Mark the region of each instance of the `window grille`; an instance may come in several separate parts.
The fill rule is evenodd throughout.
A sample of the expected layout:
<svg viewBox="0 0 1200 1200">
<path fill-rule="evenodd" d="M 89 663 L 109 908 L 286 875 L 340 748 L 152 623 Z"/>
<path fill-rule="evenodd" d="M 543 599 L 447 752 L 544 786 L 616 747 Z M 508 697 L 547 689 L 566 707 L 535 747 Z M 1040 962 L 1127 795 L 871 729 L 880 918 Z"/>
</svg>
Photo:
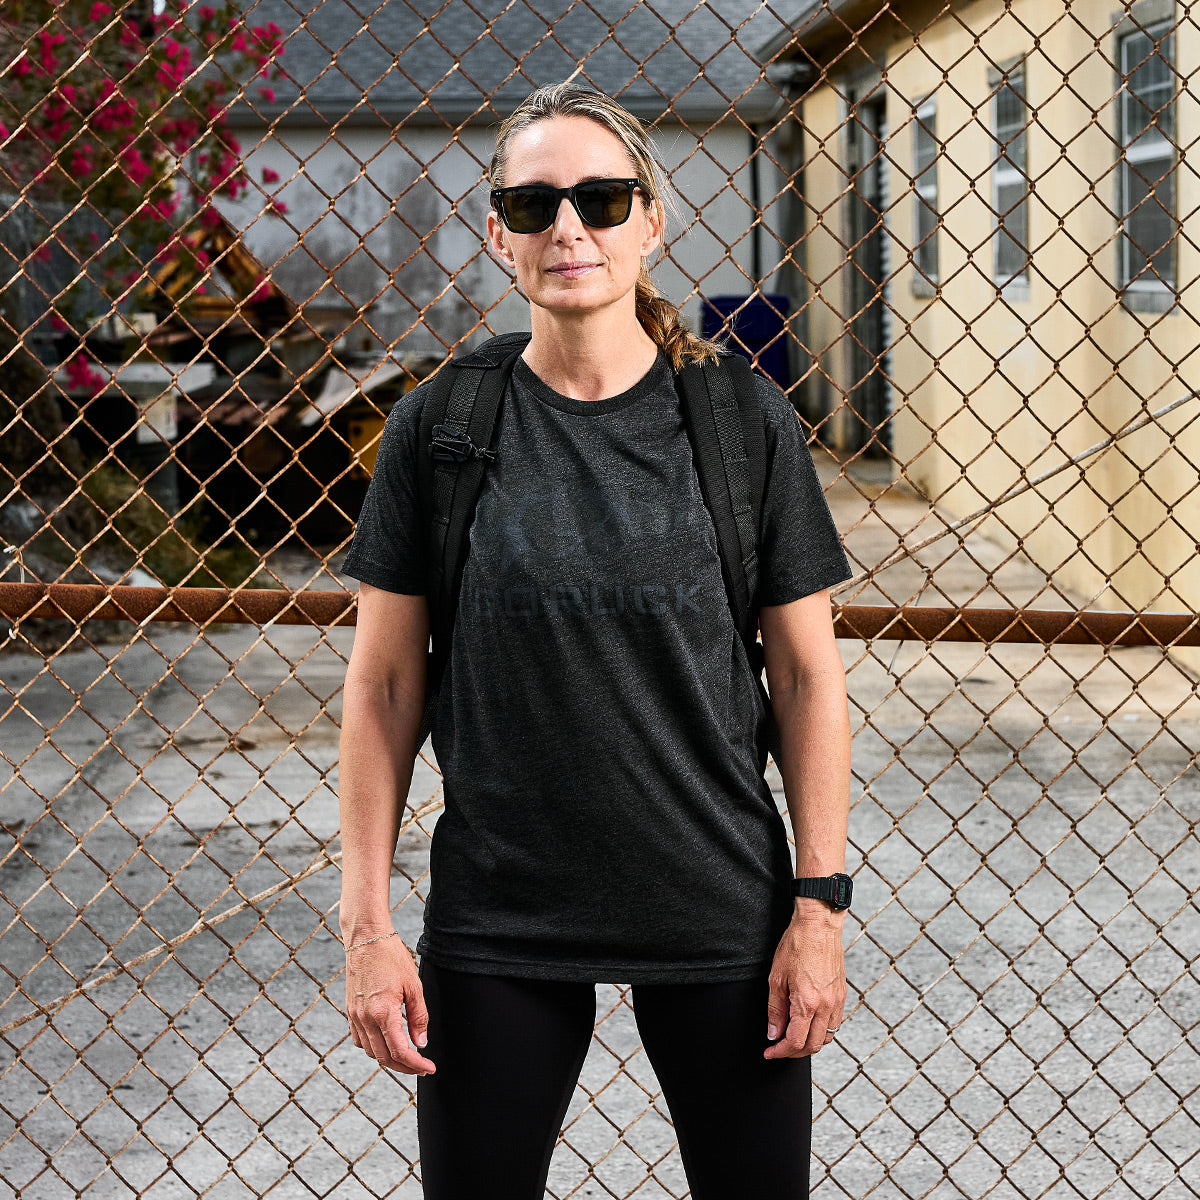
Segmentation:
<svg viewBox="0 0 1200 1200">
<path fill-rule="evenodd" d="M 925 282 L 936 285 L 938 278 L 938 211 L 937 178 L 938 144 L 936 138 L 936 103 L 932 98 L 916 107 L 913 123 L 913 169 L 914 191 L 917 201 L 914 206 L 914 263 Z"/>
<path fill-rule="evenodd" d="M 1025 66 L 1020 65 L 1006 72 L 992 98 L 993 130 L 998 152 L 992 172 L 992 207 L 997 223 L 994 258 L 994 278 L 1001 287 L 1014 283 L 1028 284 L 1029 275 L 1029 240 L 1028 109 L 1025 97 Z"/>
<path fill-rule="evenodd" d="M 1119 95 L 1121 157 L 1119 163 L 1119 210 L 1122 214 L 1119 283 L 1135 291 L 1174 291 L 1177 236 L 1174 132 L 1174 75 L 1173 36 L 1169 22 L 1162 22 L 1146 29 L 1132 31 L 1119 38 L 1119 59 L 1123 83 Z"/>
</svg>

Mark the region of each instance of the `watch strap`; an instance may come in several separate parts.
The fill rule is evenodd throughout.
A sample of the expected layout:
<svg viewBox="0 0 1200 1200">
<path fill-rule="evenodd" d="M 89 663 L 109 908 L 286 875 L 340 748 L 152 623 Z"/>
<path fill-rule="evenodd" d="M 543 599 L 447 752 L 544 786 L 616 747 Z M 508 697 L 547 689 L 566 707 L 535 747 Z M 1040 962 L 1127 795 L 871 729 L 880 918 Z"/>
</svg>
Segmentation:
<svg viewBox="0 0 1200 1200">
<path fill-rule="evenodd" d="M 844 910 L 850 908 L 853 891 L 853 880 L 845 873 L 836 873 L 830 876 L 797 878 L 793 880 L 793 892 L 794 896 L 821 900 L 829 904 L 836 910 Z"/>
</svg>

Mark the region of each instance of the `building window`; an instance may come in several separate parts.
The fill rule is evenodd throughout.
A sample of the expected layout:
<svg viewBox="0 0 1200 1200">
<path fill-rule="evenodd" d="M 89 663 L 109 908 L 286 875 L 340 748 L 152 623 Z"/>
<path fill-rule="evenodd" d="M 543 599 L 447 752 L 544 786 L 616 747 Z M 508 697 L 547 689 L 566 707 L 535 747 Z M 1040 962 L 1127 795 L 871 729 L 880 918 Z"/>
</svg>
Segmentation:
<svg viewBox="0 0 1200 1200">
<path fill-rule="evenodd" d="M 997 156 L 992 171 L 992 206 L 996 224 L 994 243 L 994 280 L 1002 287 L 1014 283 L 1027 284 L 1029 279 L 1029 256 L 1027 143 L 1028 111 L 1025 96 L 1025 71 L 1023 63 L 1009 69 L 997 81 L 991 104 L 993 135 L 997 143 Z"/>
<path fill-rule="evenodd" d="M 1175 287 L 1177 223 L 1175 190 L 1173 36 L 1170 22 L 1163 22 L 1118 38 L 1119 67 L 1122 85 L 1119 96 L 1119 138 L 1122 151 L 1118 174 L 1118 215 L 1121 223 L 1118 244 L 1118 285 L 1134 291 L 1158 292 Z"/>
<path fill-rule="evenodd" d="M 934 100 L 928 99 L 916 108 L 913 130 L 913 175 L 915 216 L 913 261 L 918 273 L 915 283 L 937 284 L 938 279 L 938 219 L 937 164 L 939 148 L 936 139 L 935 122 L 936 116 Z"/>
</svg>

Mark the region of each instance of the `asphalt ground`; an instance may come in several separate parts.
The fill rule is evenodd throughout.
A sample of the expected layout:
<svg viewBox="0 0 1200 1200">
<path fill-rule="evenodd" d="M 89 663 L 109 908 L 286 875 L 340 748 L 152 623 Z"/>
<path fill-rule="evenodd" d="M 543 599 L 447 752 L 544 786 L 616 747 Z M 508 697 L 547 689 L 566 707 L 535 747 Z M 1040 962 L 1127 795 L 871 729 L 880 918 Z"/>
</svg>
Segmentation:
<svg viewBox="0 0 1200 1200">
<path fill-rule="evenodd" d="M 337 921 L 336 725 L 349 631 L 145 626 L 127 642 L 71 646 L 47 661 L 10 648 L 0 654 L 0 745 L 6 758 L 0 819 L 0 1197 L 419 1197 L 412 1081 L 376 1070 L 346 1037 Z M 1200 1028 L 1198 694 L 1189 673 L 1154 649 L 1095 649 L 843 642 L 855 732 L 851 865 L 857 897 L 848 932 L 849 1015 L 837 1040 L 816 1058 L 815 1197 L 1188 1198 L 1200 1194 Z M 668 1120 L 621 987 L 597 988 L 597 1031 L 550 1175 L 552 1195 L 678 1197 L 686 1187 Z M 940 544 L 889 571 L 856 599 L 987 604 L 1038 599 L 1047 606 L 1088 602 L 1053 590 L 1032 565 L 975 535 L 951 555 Z M 420 927 L 429 835 L 437 819 L 438 774 L 419 761 L 409 803 L 424 814 L 402 834 L 392 886 L 399 927 L 411 946 Z M 840 482 L 830 500 L 853 555 L 875 562 L 928 516 L 917 497 L 887 494 L 869 519 L 860 492 Z M 330 586 L 301 555 L 279 561 L 293 585 Z"/>
</svg>

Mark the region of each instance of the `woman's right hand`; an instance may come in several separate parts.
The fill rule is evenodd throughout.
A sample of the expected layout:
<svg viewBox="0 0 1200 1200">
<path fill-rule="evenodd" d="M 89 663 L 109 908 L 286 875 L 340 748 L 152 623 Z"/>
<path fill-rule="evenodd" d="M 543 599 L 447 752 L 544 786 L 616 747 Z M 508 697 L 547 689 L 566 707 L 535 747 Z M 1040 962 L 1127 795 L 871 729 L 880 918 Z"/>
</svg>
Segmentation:
<svg viewBox="0 0 1200 1200">
<path fill-rule="evenodd" d="M 419 1052 L 426 1045 L 428 1017 L 421 983 L 413 956 L 399 937 L 386 937 L 369 944 L 347 949 L 346 988 L 346 1006 L 353 1042 L 382 1066 L 392 1070 L 422 1075 L 435 1072 L 435 1064 Z"/>
</svg>

